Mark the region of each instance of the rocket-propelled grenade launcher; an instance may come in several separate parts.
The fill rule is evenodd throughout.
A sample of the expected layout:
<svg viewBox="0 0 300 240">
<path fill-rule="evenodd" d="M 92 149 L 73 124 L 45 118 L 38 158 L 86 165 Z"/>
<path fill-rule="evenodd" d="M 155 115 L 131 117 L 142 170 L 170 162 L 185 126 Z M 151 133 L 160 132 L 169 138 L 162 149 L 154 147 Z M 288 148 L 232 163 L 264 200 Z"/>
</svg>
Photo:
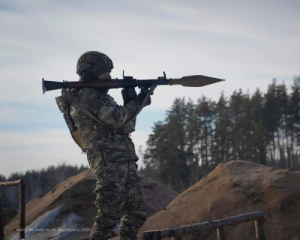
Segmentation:
<svg viewBox="0 0 300 240">
<path fill-rule="evenodd" d="M 42 79 L 42 84 L 43 94 L 47 91 L 60 89 L 65 88 L 80 88 L 84 87 L 109 89 L 114 88 L 125 88 L 134 87 L 145 88 L 149 88 L 154 85 L 158 86 L 159 85 L 181 85 L 187 87 L 200 87 L 226 80 L 200 75 L 186 76 L 179 79 L 167 79 L 165 72 L 163 77 L 158 77 L 158 79 L 153 79 L 137 80 L 130 76 L 123 76 L 123 79 L 104 79 L 85 82 L 75 81 L 77 82 L 67 82 L 69 81 L 57 82 L 49 81 Z"/>
</svg>

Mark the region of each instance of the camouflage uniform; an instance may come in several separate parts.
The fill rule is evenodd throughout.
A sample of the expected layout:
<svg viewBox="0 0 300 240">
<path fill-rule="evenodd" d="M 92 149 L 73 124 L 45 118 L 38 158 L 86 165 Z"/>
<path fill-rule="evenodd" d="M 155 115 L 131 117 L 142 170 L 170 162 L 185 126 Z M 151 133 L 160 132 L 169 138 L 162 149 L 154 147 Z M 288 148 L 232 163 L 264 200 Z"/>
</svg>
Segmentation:
<svg viewBox="0 0 300 240">
<path fill-rule="evenodd" d="M 90 239 L 96 240 L 105 240 L 109 238 L 111 233 L 121 219 L 119 239 L 124 240 L 134 240 L 139 229 L 146 222 L 145 212 L 145 208 L 135 164 L 138 159 L 135 153 L 134 145 L 128 134 L 135 130 L 133 121 L 126 124 L 125 123 L 134 116 L 141 104 L 136 99 L 130 101 L 123 106 L 120 106 L 107 94 L 92 88 L 83 88 L 79 90 L 73 89 L 69 92 L 96 117 L 103 122 L 111 126 L 112 128 L 107 127 L 84 114 L 73 104 L 69 102 L 62 96 L 61 98 L 66 100 L 57 101 L 61 111 L 65 113 L 68 111 L 77 129 L 79 129 L 86 144 L 85 150 L 90 167 L 97 179 L 95 192 L 97 195 L 95 204 L 98 209 L 97 215 L 91 232 Z"/>
</svg>

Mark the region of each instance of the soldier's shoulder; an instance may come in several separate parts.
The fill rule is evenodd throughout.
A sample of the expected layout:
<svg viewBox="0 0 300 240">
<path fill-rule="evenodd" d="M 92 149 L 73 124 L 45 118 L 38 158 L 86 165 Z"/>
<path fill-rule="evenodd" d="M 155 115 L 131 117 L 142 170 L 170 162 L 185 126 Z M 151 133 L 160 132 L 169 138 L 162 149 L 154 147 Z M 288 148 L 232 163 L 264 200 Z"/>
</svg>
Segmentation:
<svg viewBox="0 0 300 240">
<path fill-rule="evenodd" d="M 89 88 L 85 87 L 86 88 L 82 88 L 78 90 L 78 95 L 82 96 L 83 95 L 95 95 L 97 94 L 97 90 L 93 88 Z"/>
<path fill-rule="evenodd" d="M 83 88 L 78 91 L 78 96 L 81 101 L 84 101 L 92 99 L 97 97 L 97 90 L 92 88 Z"/>
<path fill-rule="evenodd" d="M 114 102 L 114 100 L 109 94 L 105 93 L 98 93 L 98 98 L 104 102 L 107 103 Z"/>
<path fill-rule="evenodd" d="M 81 90 L 80 88 L 78 95 L 80 99 L 81 102 L 99 102 L 99 100 L 104 104 L 109 103 L 113 103 L 114 101 L 114 100 L 111 96 L 106 93 L 102 93 L 97 91 L 96 89 L 92 88 L 82 88 Z"/>
</svg>

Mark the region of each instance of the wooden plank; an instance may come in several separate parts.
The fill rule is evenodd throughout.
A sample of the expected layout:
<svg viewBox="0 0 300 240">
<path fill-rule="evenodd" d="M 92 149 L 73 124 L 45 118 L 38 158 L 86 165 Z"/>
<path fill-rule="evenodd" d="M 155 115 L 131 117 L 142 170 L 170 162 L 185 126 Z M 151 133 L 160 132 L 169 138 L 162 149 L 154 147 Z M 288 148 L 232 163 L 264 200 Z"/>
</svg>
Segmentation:
<svg viewBox="0 0 300 240">
<path fill-rule="evenodd" d="M 4 228 L 3 224 L 2 209 L 2 200 L 0 197 L 0 240 L 4 240 Z"/>
<path fill-rule="evenodd" d="M 22 180 L 21 180 L 19 189 L 20 213 L 20 230 L 21 228 L 20 235 L 20 239 L 25 239 L 25 208 L 26 206 L 25 201 L 26 189 L 26 185 L 24 181 Z"/>
<path fill-rule="evenodd" d="M 18 181 L 4 182 L 0 182 L 0 186 L 15 186 L 20 184 L 21 182 L 21 180 L 16 180 Z"/>
<path fill-rule="evenodd" d="M 181 227 L 162 230 L 160 230 L 161 236 L 161 238 L 170 237 L 168 238 L 174 237 L 178 235 L 185 235 L 197 232 L 201 230 L 208 230 L 225 227 L 238 224 L 239 223 L 253 221 L 257 219 L 263 218 L 264 214 L 263 212 L 252 212 L 254 213 L 250 213 L 236 216 L 227 218 L 225 219 L 215 220 L 191 225 L 181 226 Z M 156 231 L 151 231 L 154 232 Z"/>
</svg>

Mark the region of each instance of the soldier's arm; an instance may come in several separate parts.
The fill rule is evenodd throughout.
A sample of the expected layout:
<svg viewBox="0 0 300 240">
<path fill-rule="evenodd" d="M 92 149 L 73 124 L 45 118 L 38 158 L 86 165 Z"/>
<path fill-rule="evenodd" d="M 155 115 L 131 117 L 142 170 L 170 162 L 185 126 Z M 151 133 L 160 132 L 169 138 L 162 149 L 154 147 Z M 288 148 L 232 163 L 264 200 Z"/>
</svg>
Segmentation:
<svg viewBox="0 0 300 240">
<path fill-rule="evenodd" d="M 131 121 L 134 127 L 136 126 L 136 118 L 135 118 Z"/>
<path fill-rule="evenodd" d="M 97 112 L 97 117 L 101 120 L 113 127 L 116 128 L 120 128 L 124 126 L 127 121 L 128 121 L 135 115 L 139 108 L 140 104 L 137 100 L 132 100 L 124 106 L 119 106 L 116 102 L 112 103 L 112 102 L 104 104 L 101 109 Z"/>
<path fill-rule="evenodd" d="M 95 89 L 86 88 L 82 90 L 81 103 L 87 106 L 89 110 L 91 110 L 98 119 L 111 126 L 117 129 L 123 127 L 127 121 L 131 119 L 136 113 L 140 107 L 140 103 L 136 99 L 129 102 L 125 106 L 120 106 L 113 100 L 107 95 L 103 94 L 99 95 Z"/>
<path fill-rule="evenodd" d="M 121 92 L 123 98 L 124 104 L 123 104 L 124 106 L 129 102 L 132 100 L 137 98 L 137 94 L 135 88 L 133 87 L 131 88 L 123 88 Z M 135 130 L 136 122 L 136 118 L 134 118 L 123 127 L 122 130 L 124 130 L 124 132 L 129 132 L 129 133 Z"/>
</svg>

